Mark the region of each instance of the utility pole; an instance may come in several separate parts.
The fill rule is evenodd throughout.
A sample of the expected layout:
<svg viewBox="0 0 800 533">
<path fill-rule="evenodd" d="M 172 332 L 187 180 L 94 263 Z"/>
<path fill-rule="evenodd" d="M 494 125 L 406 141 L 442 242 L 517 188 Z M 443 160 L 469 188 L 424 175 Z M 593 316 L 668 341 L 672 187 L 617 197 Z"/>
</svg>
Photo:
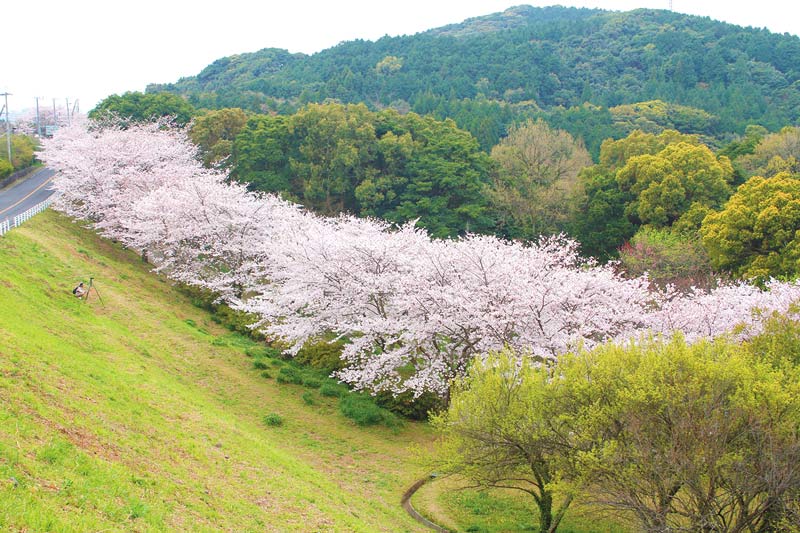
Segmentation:
<svg viewBox="0 0 800 533">
<path fill-rule="evenodd" d="M 5 99 L 5 103 L 4 107 L 6 114 L 6 128 L 7 148 L 8 160 L 10 164 L 12 160 L 11 145 L 11 134 L 9 114 L 8 99 L 9 93 L 5 92 L 3 95 Z"/>
<path fill-rule="evenodd" d="M 40 139 L 42 135 L 40 118 L 39 105 L 39 96 L 35 97 L 36 105 L 36 118 L 37 130 L 37 134 Z"/>
<path fill-rule="evenodd" d="M 70 108 L 69 103 L 69 99 L 67 98 L 65 99 L 66 105 L 66 107 L 65 107 L 67 114 L 67 126 L 70 126 L 71 124 Z"/>
</svg>

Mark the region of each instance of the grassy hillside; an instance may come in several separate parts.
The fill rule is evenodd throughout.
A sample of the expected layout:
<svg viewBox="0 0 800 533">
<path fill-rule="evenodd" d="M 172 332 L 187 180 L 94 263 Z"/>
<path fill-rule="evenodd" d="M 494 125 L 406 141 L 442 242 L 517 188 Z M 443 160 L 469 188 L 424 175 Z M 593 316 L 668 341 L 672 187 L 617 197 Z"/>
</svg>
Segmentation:
<svg viewBox="0 0 800 533">
<path fill-rule="evenodd" d="M 362 429 L 340 415 L 331 400 L 318 395 L 311 406 L 300 398 L 309 390 L 263 378 L 243 352 L 244 341 L 219 327 L 164 280 L 156 276 L 131 253 L 97 237 L 50 210 L 0 239 L 0 530 L 50 531 L 187 530 L 418 531 L 419 527 L 400 509 L 399 500 L 404 489 L 425 472 L 413 462 L 410 446 L 430 441 L 426 426 L 407 423 L 397 434 L 384 429 Z M 72 285 L 93 275 L 103 303 L 93 292 L 86 303 L 72 297 Z M 274 428 L 263 422 L 268 413 L 281 414 L 285 424 Z"/>
</svg>

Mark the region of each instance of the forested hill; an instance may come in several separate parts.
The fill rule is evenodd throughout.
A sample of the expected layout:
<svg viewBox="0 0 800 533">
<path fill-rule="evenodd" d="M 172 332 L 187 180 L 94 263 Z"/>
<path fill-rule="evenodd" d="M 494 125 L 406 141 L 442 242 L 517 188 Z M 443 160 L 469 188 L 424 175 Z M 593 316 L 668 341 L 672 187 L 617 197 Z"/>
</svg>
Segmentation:
<svg viewBox="0 0 800 533">
<path fill-rule="evenodd" d="M 595 124 L 585 130 L 605 128 L 606 137 L 622 122 L 640 120 L 643 126 L 671 127 L 719 138 L 731 132 L 741 133 L 747 124 L 760 124 L 772 129 L 797 122 L 800 112 L 800 38 L 662 10 L 637 10 L 623 13 L 588 9 L 518 6 L 506 11 L 413 35 L 346 42 L 310 56 L 272 49 L 218 59 L 199 74 L 171 84 L 150 85 L 148 92 L 165 90 L 185 95 L 198 108 L 240 107 L 256 111 L 291 112 L 304 103 L 333 99 L 452 117 L 486 146 L 491 146 L 509 123 L 522 114 L 546 114 L 557 125 L 582 122 Z M 623 105 L 661 100 L 666 106 L 646 105 L 641 109 Z"/>
</svg>

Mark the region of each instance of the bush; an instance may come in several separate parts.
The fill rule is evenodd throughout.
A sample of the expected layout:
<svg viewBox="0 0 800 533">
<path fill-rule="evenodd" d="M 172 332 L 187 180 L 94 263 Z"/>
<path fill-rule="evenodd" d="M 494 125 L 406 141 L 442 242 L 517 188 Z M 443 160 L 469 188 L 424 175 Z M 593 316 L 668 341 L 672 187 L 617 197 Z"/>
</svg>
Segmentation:
<svg viewBox="0 0 800 533">
<path fill-rule="evenodd" d="M 274 427 L 282 426 L 284 421 L 283 417 L 276 413 L 270 413 L 264 417 L 264 422 L 267 426 Z"/>
<path fill-rule="evenodd" d="M 269 346 L 259 345 L 248 347 L 245 351 L 245 353 L 248 357 L 272 359 L 280 357 L 281 353 L 278 349 Z"/>
<path fill-rule="evenodd" d="M 282 366 L 277 376 L 276 380 L 280 383 L 289 383 L 299 385 L 303 383 L 303 377 L 299 371 L 295 368 L 291 366 Z"/>
<path fill-rule="evenodd" d="M 378 405 L 403 416 L 415 420 L 426 420 L 430 412 L 436 412 L 444 408 L 445 404 L 443 399 L 435 393 L 427 392 L 415 399 L 411 390 L 397 395 L 387 392 L 378 393 L 375 398 Z"/>
<path fill-rule="evenodd" d="M 302 399 L 306 405 L 314 405 L 316 402 L 314 396 L 310 391 L 306 391 L 302 396 Z"/>
<path fill-rule="evenodd" d="M 344 344 L 344 340 L 333 341 L 323 340 L 312 342 L 307 342 L 296 355 L 294 359 L 300 364 L 320 370 L 327 374 L 329 374 L 336 370 L 343 368 L 343 362 L 340 357 Z"/>
<path fill-rule="evenodd" d="M 331 397 L 340 397 L 348 392 L 346 388 L 338 384 L 334 383 L 325 383 L 321 385 L 319 392 L 322 396 Z"/>
<path fill-rule="evenodd" d="M 253 367 L 258 370 L 265 370 L 268 368 L 268 364 L 264 361 L 261 359 L 255 359 L 253 362 Z"/>
<path fill-rule="evenodd" d="M 10 175 L 14 170 L 13 165 L 5 159 L 0 158 L 0 178 L 4 178 Z"/>
<path fill-rule="evenodd" d="M 378 406 L 373 398 L 357 393 L 350 393 L 341 397 L 339 404 L 339 411 L 346 417 L 352 419 L 358 426 L 367 426 L 380 424 L 382 423 L 388 427 L 393 428 L 399 427 L 400 422 L 396 415 L 385 409 Z"/>
<path fill-rule="evenodd" d="M 264 335 L 248 327 L 257 321 L 256 315 L 246 313 L 234 310 L 224 304 L 215 303 L 217 298 L 217 294 L 207 289 L 191 286 L 183 283 L 179 288 L 185 294 L 189 297 L 195 306 L 212 312 L 212 319 L 214 322 L 224 326 L 230 330 L 239 333 L 255 340 L 264 340 Z"/>
<path fill-rule="evenodd" d="M 626 274 L 632 277 L 637 277 L 647 272 L 652 282 L 661 288 L 674 283 L 678 288 L 701 287 L 709 287 L 715 279 L 708 255 L 697 237 L 684 235 L 665 229 L 653 229 L 645 227 L 639 230 L 631 240 L 619 250 L 620 262 Z"/>
<path fill-rule="evenodd" d="M 270 372 L 266 370 L 262 372 L 261 373 L 260 375 L 264 378 L 271 378 L 272 376 Z"/>
<path fill-rule="evenodd" d="M 322 383 L 319 379 L 311 377 L 304 377 L 302 381 L 302 383 L 305 387 L 312 388 L 320 388 L 322 384 Z"/>
</svg>

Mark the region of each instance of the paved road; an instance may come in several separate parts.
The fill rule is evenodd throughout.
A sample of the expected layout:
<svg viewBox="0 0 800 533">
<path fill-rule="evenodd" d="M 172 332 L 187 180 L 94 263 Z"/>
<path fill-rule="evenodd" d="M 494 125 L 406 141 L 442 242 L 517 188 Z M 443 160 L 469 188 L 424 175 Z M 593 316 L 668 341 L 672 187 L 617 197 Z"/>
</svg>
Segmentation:
<svg viewBox="0 0 800 533">
<path fill-rule="evenodd" d="M 50 169 L 44 168 L 35 172 L 28 178 L 12 187 L 0 191 L 0 223 L 8 218 L 13 220 L 14 216 L 22 213 L 45 200 L 53 194 L 50 184 L 50 181 L 55 173 Z"/>
</svg>

